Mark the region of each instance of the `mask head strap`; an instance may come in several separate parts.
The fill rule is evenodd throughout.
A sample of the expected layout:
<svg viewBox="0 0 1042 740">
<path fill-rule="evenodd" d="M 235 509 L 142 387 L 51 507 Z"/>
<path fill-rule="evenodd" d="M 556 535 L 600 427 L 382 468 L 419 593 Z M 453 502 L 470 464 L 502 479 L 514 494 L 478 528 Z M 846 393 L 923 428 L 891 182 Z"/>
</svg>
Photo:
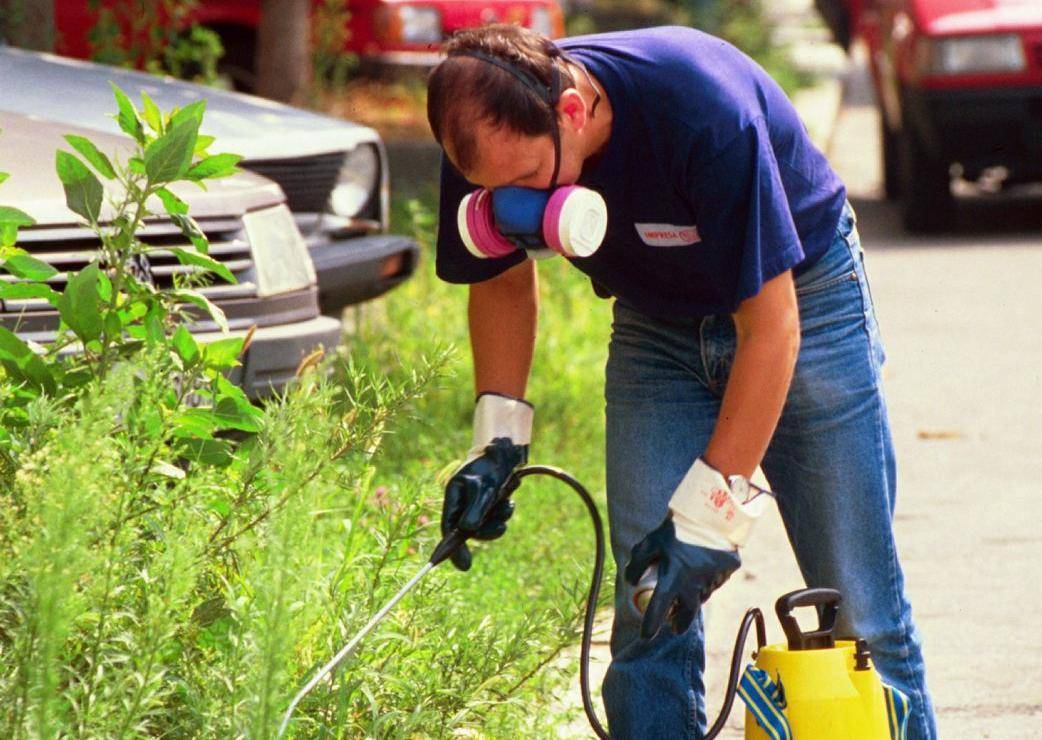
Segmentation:
<svg viewBox="0 0 1042 740">
<path fill-rule="evenodd" d="M 493 65 L 509 73 L 542 100 L 551 111 L 551 134 L 554 147 L 554 166 L 549 190 L 554 190 L 557 185 L 560 164 L 561 146 L 556 108 L 561 92 L 561 75 L 556 63 L 551 64 L 551 83 L 549 88 L 526 70 L 509 62 L 479 50 L 466 50 L 457 53 L 452 56 L 472 57 Z M 564 55 L 559 50 L 553 58 Z"/>
</svg>

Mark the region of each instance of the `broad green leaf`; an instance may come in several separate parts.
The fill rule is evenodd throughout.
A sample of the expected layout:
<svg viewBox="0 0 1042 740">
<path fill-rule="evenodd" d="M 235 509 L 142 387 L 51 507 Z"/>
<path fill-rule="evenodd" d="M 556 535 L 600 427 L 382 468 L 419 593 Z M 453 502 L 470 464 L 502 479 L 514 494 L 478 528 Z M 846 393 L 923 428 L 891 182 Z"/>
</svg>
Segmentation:
<svg viewBox="0 0 1042 740">
<path fill-rule="evenodd" d="M 155 184 L 169 182 L 179 179 L 190 167 L 198 129 L 199 122 L 193 118 L 171 124 L 165 133 L 150 143 L 145 150 L 145 168 L 150 181 Z"/>
<path fill-rule="evenodd" d="M 183 438 L 192 437 L 204 439 L 211 438 L 213 433 L 217 428 L 217 422 L 211 410 L 203 408 L 184 409 L 172 417 L 171 421 L 174 436 Z"/>
<path fill-rule="evenodd" d="M 56 154 L 56 169 L 64 188 L 69 209 L 86 219 L 93 224 L 97 222 L 101 207 L 103 195 L 102 185 L 95 175 L 75 156 L 59 149 Z"/>
<path fill-rule="evenodd" d="M 0 172 L 0 185 L 9 178 L 9 173 L 4 172 Z M 206 146 L 213 142 L 213 137 L 205 137 L 209 140 L 203 148 L 204 150 Z M 197 151 L 200 149 L 197 143 Z"/>
<path fill-rule="evenodd" d="M 114 83 L 110 82 L 120 112 L 115 117 L 118 124 L 123 131 L 134 138 L 138 143 L 144 145 L 147 141 L 141 121 L 133 104 L 125 93 Z"/>
<path fill-rule="evenodd" d="M 109 158 L 102 152 L 89 140 L 81 136 L 69 134 L 64 137 L 66 141 L 90 163 L 104 177 L 108 179 L 114 179 L 116 174 Z"/>
<path fill-rule="evenodd" d="M 171 214 L 171 219 L 179 228 L 182 234 L 188 238 L 200 253 L 208 255 L 209 243 L 206 237 L 194 219 L 187 215 L 177 214 Z"/>
<path fill-rule="evenodd" d="M 23 211 L 13 207 L 0 205 L 0 222 L 7 222 L 12 223 L 16 226 L 30 226 L 36 223 L 34 219 Z"/>
<path fill-rule="evenodd" d="M 194 305 L 203 310 L 210 316 L 223 332 L 228 332 L 228 326 L 226 318 L 222 310 L 211 302 L 203 295 L 196 291 L 183 289 L 170 291 L 168 295 L 172 298 L 177 301 Z"/>
<path fill-rule="evenodd" d="M 194 154 L 198 156 L 205 155 L 209 146 L 215 141 L 215 137 L 207 135 L 200 134 L 197 139 Z"/>
<path fill-rule="evenodd" d="M 32 351 L 25 341 L 6 328 L 0 326 L 0 356 L 17 361 L 21 361 L 34 355 Z"/>
<path fill-rule="evenodd" d="M 13 245 L 17 242 L 18 231 L 18 227 L 12 223 L 8 222 L 0 222 L 0 248 L 5 247 L 9 247 Z"/>
<path fill-rule="evenodd" d="M 71 276 L 57 304 L 61 318 L 82 341 L 86 342 L 100 337 L 102 330 L 101 301 L 98 291 L 99 271 L 97 263 L 91 263 L 77 273 Z"/>
<path fill-rule="evenodd" d="M 225 280 L 230 283 L 237 283 L 236 278 L 225 265 L 206 255 L 176 247 L 170 247 L 169 249 L 178 259 L 181 264 L 197 266 L 215 273 Z"/>
<path fill-rule="evenodd" d="M 11 300 L 22 300 L 43 299 L 55 307 L 61 295 L 45 284 L 39 283 L 2 283 L 0 287 L 0 299 Z"/>
<path fill-rule="evenodd" d="M 110 311 L 104 315 L 103 323 L 106 336 L 109 341 L 117 340 L 122 336 L 123 328 L 118 312 Z"/>
<path fill-rule="evenodd" d="M 203 354 L 206 365 L 217 369 L 226 369 L 240 365 L 238 359 L 243 349 L 244 337 L 228 337 L 203 345 Z"/>
<path fill-rule="evenodd" d="M 143 105 L 142 112 L 145 120 L 152 129 L 158 134 L 163 134 L 163 126 L 162 115 L 159 109 L 146 92 L 142 89 L 141 96 Z"/>
<path fill-rule="evenodd" d="M 0 206 L 0 247 L 9 247 L 15 244 L 17 239 L 18 230 L 20 226 L 28 226 L 36 223 L 33 218 L 19 209 L 7 206 Z"/>
<path fill-rule="evenodd" d="M 232 175 L 240 171 L 236 166 L 243 158 L 239 155 L 225 153 L 207 157 L 191 167 L 185 176 L 189 180 L 197 180 L 219 178 Z"/>
<path fill-rule="evenodd" d="M 78 368 L 66 372 L 62 379 L 62 383 L 65 388 L 72 388 L 86 385 L 94 376 L 90 369 L 86 368 Z"/>
<path fill-rule="evenodd" d="M 186 364 L 190 364 L 200 357 L 200 349 L 198 344 L 195 339 L 184 325 L 180 325 L 175 331 L 171 340 L 174 349 Z"/>
<path fill-rule="evenodd" d="M 132 173 L 145 176 L 146 172 L 144 161 L 138 157 L 133 157 L 128 162 L 128 167 Z"/>
<path fill-rule="evenodd" d="M 227 467 L 234 459 L 231 453 L 231 445 L 224 440 L 206 439 L 184 439 L 179 446 L 184 457 L 190 461 L 217 467 Z"/>
<path fill-rule="evenodd" d="M 196 101 L 181 109 L 177 109 L 171 113 L 168 128 L 172 128 L 185 122 L 194 121 L 198 130 L 198 124 L 201 124 L 206 107 L 207 102 L 205 99 Z"/>
<path fill-rule="evenodd" d="M 249 432 L 256 432 L 260 430 L 259 416 L 262 412 L 247 401 L 245 402 L 227 396 L 219 399 L 213 411 L 219 425 L 223 428 L 229 428 Z"/>
<path fill-rule="evenodd" d="M 98 276 L 97 292 L 100 299 L 105 302 L 110 302 L 112 299 L 112 284 L 107 274 L 99 269 Z M 135 281 L 134 276 L 129 274 L 124 277 L 127 282 Z"/>
<path fill-rule="evenodd" d="M 19 278 L 35 281 L 44 281 L 57 274 L 58 270 L 46 263 L 34 258 L 20 249 L 19 252 L 9 257 L 3 264 L 4 269 Z"/>
<path fill-rule="evenodd" d="M 164 342 L 166 338 L 163 322 L 166 315 L 165 311 L 161 304 L 156 302 L 150 305 L 144 321 L 147 339 L 150 345 L 158 345 Z"/>
<path fill-rule="evenodd" d="M 165 188 L 159 188 L 156 192 L 156 194 L 164 204 L 164 207 L 168 214 L 175 215 L 184 215 L 188 213 L 189 208 L 187 204 L 171 191 Z"/>
<path fill-rule="evenodd" d="M 0 327 L 0 363 L 13 378 L 20 381 L 25 381 L 52 394 L 57 390 L 52 373 L 42 359 L 34 353 L 27 343 L 6 328 Z"/>
</svg>

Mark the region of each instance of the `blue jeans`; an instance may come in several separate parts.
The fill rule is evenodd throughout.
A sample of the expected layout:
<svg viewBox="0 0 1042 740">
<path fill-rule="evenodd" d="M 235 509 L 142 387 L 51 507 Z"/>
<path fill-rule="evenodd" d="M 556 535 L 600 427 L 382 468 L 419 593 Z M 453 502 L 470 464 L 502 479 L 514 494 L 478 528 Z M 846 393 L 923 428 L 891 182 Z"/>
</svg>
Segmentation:
<svg viewBox="0 0 1042 740">
<path fill-rule="evenodd" d="M 894 454 L 879 372 L 884 358 L 852 209 L 846 205 L 830 250 L 796 280 L 802 338 L 794 376 L 783 412 L 762 465 L 773 491 L 801 572 L 809 586 L 837 588 L 844 596 L 837 631 L 866 639 L 883 680 L 909 695 L 912 705 L 908 737 L 917 740 L 937 737 L 919 638 L 913 621 L 892 532 L 896 479 Z M 611 648 L 613 658 L 602 689 L 613 738 L 700 738 L 705 730 L 703 630 L 701 616 L 680 636 L 665 627 L 651 642 L 639 639 L 639 617 L 629 605 L 632 589 L 621 577 L 633 545 L 663 521 L 671 494 L 695 458 L 702 454 L 713 431 L 736 347 L 735 331 L 729 314 L 681 320 L 652 319 L 617 301 L 606 373 L 607 491 L 612 550 L 618 569 Z"/>
</svg>

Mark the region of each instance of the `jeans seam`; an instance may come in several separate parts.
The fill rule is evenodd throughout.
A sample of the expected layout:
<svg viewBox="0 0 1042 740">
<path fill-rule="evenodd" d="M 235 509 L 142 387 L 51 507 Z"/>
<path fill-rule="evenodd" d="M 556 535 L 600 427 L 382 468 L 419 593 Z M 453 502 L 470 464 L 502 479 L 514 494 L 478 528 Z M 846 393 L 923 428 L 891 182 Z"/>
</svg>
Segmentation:
<svg viewBox="0 0 1042 740">
<path fill-rule="evenodd" d="M 891 535 L 888 545 L 889 560 L 888 564 L 890 587 L 893 600 L 891 607 L 895 607 L 895 614 L 901 643 L 904 648 L 904 653 L 901 658 L 908 676 L 912 678 L 916 675 L 908 648 L 910 637 L 907 623 L 904 617 L 900 594 L 897 588 L 897 560 L 896 543 L 893 531 L 893 514 L 888 504 L 884 503 L 887 509 L 887 517 L 891 523 Z M 868 321 L 868 313 L 870 309 L 874 311 L 874 306 L 866 301 L 864 292 L 859 289 L 859 298 L 862 308 L 862 330 L 865 335 L 867 358 L 870 366 L 876 366 L 872 345 L 872 336 Z M 875 409 L 876 446 L 875 455 L 881 470 L 886 470 L 886 457 L 883 446 L 884 427 L 882 417 L 882 398 Z M 914 707 L 920 711 L 912 714 L 921 715 L 925 704 L 923 693 L 917 685 L 908 687 L 912 695 Z M 845 238 L 851 257 L 856 260 L 853 245 Z M 926 725 L 922 715 L 917 718 L 925 731 Z M 893 485 L 894 481 L 888 481 L 888 485 Z M 867 274 L 865 280 L 867 286 Z"/>
<path fill-rule="evenodd" d="M 698 696 L 693 687 L 689 683 L 686 693 L 688 708 L 686 715 L 686 733 L 689 738 L 696 740 L 699 736 L 699 732 L 697 712 Z M 684 673 L 686 679 L 692 675 L 692 665 L 696 657 L 696 652 L 699 647 L 694 639 L 688 639 L 687 644 Z"/>
</svg>

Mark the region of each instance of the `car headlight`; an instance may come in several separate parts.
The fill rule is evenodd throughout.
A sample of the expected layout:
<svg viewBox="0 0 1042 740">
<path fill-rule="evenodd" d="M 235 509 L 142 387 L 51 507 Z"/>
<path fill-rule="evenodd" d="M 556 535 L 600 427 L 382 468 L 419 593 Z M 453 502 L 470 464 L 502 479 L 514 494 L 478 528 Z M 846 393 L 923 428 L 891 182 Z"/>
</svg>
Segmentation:
<svg viewBox="0 0 1042 740">
<path fill-rule="evenodd" d="M 534 31 L 549 38 L 554 37 L 554 31 L 551 11 L 547 8 L 543 7 L 536 7 L 531 10 L 529 26 Z"/>
<path fill-rule="evenodd" d="M 365 207 L 379 186 L 380 163 L 376 148 L 369 145 L 360 145 L 346 155 L 330 198 L 329 209 L 335 215 L 347 218 L 356 217 Z"/>
<path fill-rule="evenodd" d="M 926 58 L 926 73 L 938 75 L 979 74 L 981 73 L 1018 72 L 1026 70 L 1026 59 L 1021 38 L 1015 34 L 970 36 L 937 39 L 932 39 L 928 42 Z"/>
<path fill-rule="evenodd" d="M 289 209 L 284 204 L 248 213 L 243 218 L 244 225 L 252 250 L 259 297 L 279 294 L 304 289 L 316 282 L 315 270 L 303 238 Z"/>
</svg>

